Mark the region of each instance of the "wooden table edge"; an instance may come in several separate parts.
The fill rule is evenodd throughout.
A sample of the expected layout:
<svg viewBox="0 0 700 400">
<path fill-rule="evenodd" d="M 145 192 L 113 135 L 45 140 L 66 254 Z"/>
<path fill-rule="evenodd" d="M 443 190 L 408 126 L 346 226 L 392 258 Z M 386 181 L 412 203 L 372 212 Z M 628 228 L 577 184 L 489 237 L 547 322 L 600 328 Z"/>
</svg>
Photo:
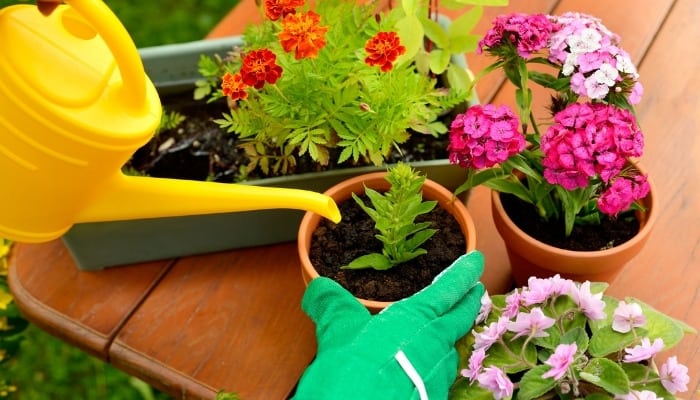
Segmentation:
<svg viewBox="0 0 700 400">
<path fill-rule="evenodd" d="M 108 362 L 108 351 L 111 341 L 118 331 L 110 332 L 109 336 L 105 335 L 57 312 L 40 301 L 27 290 L 23 285 L 17 274 L 14 254 L 22 249 L 15 245 L 9 257 L 8 282 L 14 301 L 24 318 L 44 331 L 49 332 L 54 336 L 75 346 L 103 360 Z"/>
<path fill-rule="evenodd" d="M 111 362 L 114 366 L 133 376 L 135 376 L 147 383 L 167 393 L 171 393 L 180 392 L 180 399 L 187 399 L 191 398 L 200 399 L 209 399 L 214 398 L 219 390 L 214 388 L 155 359 L 127 345 L 116 339 L 111 344 L 109 351 Z M 149 373 L 142 373 L 147 370 Z"/>
<path fill-rule="evenodd" d="M 109 333 L 104 334 L 79 322 L 48 306 L 25 288 L 18 274 L 17 259 L 16 254 L 21 251 L 26 251 L 26 245 L 17 242 L 13 247 L 8 258 L 8 283 L 16 305 L 24 318 L 44 331 L 106 362 L 110 362 L 109 355 L 109 349 L 119 332 L 176 262 L 176 260 L 172 260 L 164 264 L 161 269 L 134 303 L 132 308 L 123 316 Z"/>
</svg>

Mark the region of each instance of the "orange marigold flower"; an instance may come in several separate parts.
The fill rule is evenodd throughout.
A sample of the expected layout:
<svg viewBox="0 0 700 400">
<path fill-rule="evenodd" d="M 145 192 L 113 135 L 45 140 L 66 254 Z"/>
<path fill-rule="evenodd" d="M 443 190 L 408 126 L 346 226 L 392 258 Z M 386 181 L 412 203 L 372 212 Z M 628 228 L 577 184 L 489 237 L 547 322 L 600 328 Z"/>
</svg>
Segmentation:
<svg viewBox="0 0 700 400">
<path fill-rule="evenodd" d="M 224 95 L 230 98 L 235 101 L 241 99 L 245 99 L 249 96 L 246 90 L 247 85 L 243 82 L 242 77 L 239 73 L 233 74 L 226 72 L 222 79 L 222 91 Z"/>
<path fill-rule="evenodd" d="M 280 43 L 286 52 L 295 52 L 295 59 L 310 58 L 315 58 L 320 50 L 326 45 L 325 35 L 328 29 L 328 26 L 320 26 L 320 15 L 312 11 L 305 13 L 287 14 L 282 21 L 282 30 L 279 34 Z"/>
<path fill-rule="evenodd" d="M 400 39 L 396 32 L 380 32 L 368 40 L 365 46 L 365 51 L 367 52 L 367 56 L 364 61 L 368 66 L 380 66 L 382 71 L 386 72 L 391 70 L 398 57 L 406 52 L 406 48 L 400 44 Z"/>
<path fill-rule="evenodd" d="M 300 7 L 304 4 L 304 0 L 265 0 L 263 4 L 264 12 L 266 17 L 271 20 L 274 21 L 289 14 L 292 14 L 296 12 L 296 7 Z"/>
<path fill-rule="evenodd" d="M 261 89 L 265 83 L 274 84 L 280 77 L 282 73 L 282 68 L 276 64 L 276 55 L 268 49 L 261 49 L 251 51 L 245 55 L 240 73 L 242 80 L 246 85 L 255 87 L 257 89 Z"/>
</svg>

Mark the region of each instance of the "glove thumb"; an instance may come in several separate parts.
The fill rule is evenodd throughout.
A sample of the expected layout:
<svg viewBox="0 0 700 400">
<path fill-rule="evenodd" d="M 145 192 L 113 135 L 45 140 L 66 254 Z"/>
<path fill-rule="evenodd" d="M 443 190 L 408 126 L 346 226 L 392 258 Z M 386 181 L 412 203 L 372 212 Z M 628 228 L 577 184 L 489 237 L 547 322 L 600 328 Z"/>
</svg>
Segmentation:
<svg viewBox="0 0 700 400">
<path fill-rule="evenodd" d="M 301 306 L 304 311 L 316 325 L 316 333 L 319 351 L 327 348 L 345 343 L 355 336 L 360 327 L 367 323 L 371 317 L 369 311 L 350 293 L 334 280 L 324 277 L 320 277 L 312 280 L 309 284 L 303 296 Z"/>
</svg>

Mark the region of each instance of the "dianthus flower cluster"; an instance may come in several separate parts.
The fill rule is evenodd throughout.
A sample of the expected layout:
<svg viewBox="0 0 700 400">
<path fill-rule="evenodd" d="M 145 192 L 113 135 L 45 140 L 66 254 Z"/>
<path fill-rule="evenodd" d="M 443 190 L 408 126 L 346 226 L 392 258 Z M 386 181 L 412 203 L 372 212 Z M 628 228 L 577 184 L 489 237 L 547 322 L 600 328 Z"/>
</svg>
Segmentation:
<svg viewBox="0 0 700 400">
<path fill-rule="evenodd" d="M 634 202 L 648 195 L 649 186 L 644 176 L 637 174 L 630 176 L 621 175 L 629 157 L 638 157 L 642 155 L 644 142 L 643 135 L 630 111 L 611 105 L 599 103 L 574 103 L 554 115 L 554 124 L 549 127 L 541 139 L 541 147 L 543 154 L 544 177 L 550 184 L 558 184 L 568 190 L 588 187 L 591 183 L 591 179 L 598 177 L 603 183 L 602 200 L 598 203 L 604 205 L 600 210 L 609 215 L 616 215 L 621 211 L 627 210 Z"/>
<path fill-rule="evenodd" d="M 620 38 L 605 27 L 599 19 L 583 14 L 569 12 L 551 19 L 558 26 L 550 38 L 549 51 L 549 60 L 562 65 L 561 73 L 565 76 L 571 76 L 571 88 L 576 94 L 599 100 L 603 99 L 609 94 L 610 90 L 620 93 L 627 93 L 630 104 L 636 104 L 640 101 L 643 89 L 641 84 L 637 81 L 639 75 L 628 53 L 619 46 Z"/>
<path fill-rule="evenodd" d="M 548 45 L 551 33 L 555 27 L 544 14 L 536 14 L 532 15 L 517 13 L 498 16 L 494 21 L 492 27 L 478 45 L 478 52 L 481 53 L 485 49 L 493 51 L 496 49 L 509 48 L 514 48 L 519 56 L 525 58 L 530 58 L 531 55 L 543 49 Z"/>
<path fill-rule="evenodd" d="M 474 168 L 479 169 L 488 168 L 505 161 L 513 155 L 518 153 L 525 148 L 525 136 L 519 132 L 519 121 L 512 111 L 507 107 L 503 106 L 497 107 L 488 103 L 487 105 L 470 107 L 465 113 L 457 116 L 452 123 L 450 133 L 449 155 L 451 162 L 466 168 Z"/>
<path fill-rule="evenodd" d="M 480 397 L 485 389 L 496 399 L 510 399 L 519 389 L 525 397 L 537 392 L 538 396 L 582 398 L 594 394 L 607 394 L 619 399 L 632 399 L 639 395 L 655 399 L 687 391 L 688 369 L 673 356 L 667 359 L 660 369 L 656 369 L 655 356 L 672 345 L 665 342 L 664 334 L 676 321 L 636 301 L 622 301 L 603 295 L 604 285 L 587 281 L 579 284 L 556 275 L 546 279 L 531 277 L 527 286 L 516 289 L 506 295 L 484 296 L 475 327 L 465 340 L 470 346 L 466 356 L 468 363 L 461 373 L 467 384 L 463 398 Z"/>
<path fill-rule="evenodd" d="M 562 220 L 566 237 L 571 234 L 576 221 L 601 221 L 602 213 L 613 218 L 634 208 L 641 209 L 640 200 L 648 195 L 650 187 L 646 176 L 639 173 L 631 161 L 643 154 L 644 138 L 632 110 L 632 104 L 640 100 L 641 92 L 637 71 L 628 55 L 619 45 L 620 39 L 603 25 L 600 20 L 584 14 L 568 13 L 558 16 L 538 14 L 534 15 L 516 13 L 495 18 L 492 27 L 479 43 L 479 49 L 498 59 L 478 76 L 500 68 L 516 89 L 517 112 L 510 111 L 504 106 L 473 106 L 453 121 L 448 148 L 451 162 L 469 170 L 467 181 L 457 189 L 457 194 L 480 183 L 532 203 L 542 218 Z M 540 126 L 532 111 L 533 92 L 529 86 L 531 82 L 553 91 L 551 109 L 553 118 Z M 550 67 L 555 73 L 544 72 L 542 65 Z M 539 66 L 530 70 L 530 64 Z"/>
</svg>

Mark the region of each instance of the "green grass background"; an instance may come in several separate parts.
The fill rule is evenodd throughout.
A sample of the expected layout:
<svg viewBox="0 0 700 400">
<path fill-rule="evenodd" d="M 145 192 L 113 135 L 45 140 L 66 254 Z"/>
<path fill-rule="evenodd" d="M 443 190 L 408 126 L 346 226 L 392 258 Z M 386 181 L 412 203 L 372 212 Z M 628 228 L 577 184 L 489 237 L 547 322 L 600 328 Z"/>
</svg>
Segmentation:
<svg viewBox="0 0 700 400">
<path fill-rule="evenodd" d="M 8 380 L 16 389 L 1 396 L 11 399 L 33 400 L 96 399 L 123 400 L 142 399 L 167 399 L 168 397 L 105 363 L 61 342 L 31 325 L 25 332 L 20 351 L 15 358 L 11 359 L 7 368 L 0 369 L 0 373 L 9 375 L 0 377 Z M 175 1 L 153 0 L 105 0 L 106 4 L 114 11 L 131 35 L 138 47 L 142 47 L 201 39 L 239 0 L 181 0 Z M 0 9 L 12 4 L 34 4 L 34 1 L 0 0 Z"/>
<path fill-rule="evenodd" d="M 238 0 L 176 0 L 172 1 L 160 0 L 104 0 L 119 18 L 130 33 L 138 47 L 142 47 L 200 39 L 211 29 Z M 0 0 L 0 8 L 13 4 L 34 4 L 34 0 Z"/>
</svg>

